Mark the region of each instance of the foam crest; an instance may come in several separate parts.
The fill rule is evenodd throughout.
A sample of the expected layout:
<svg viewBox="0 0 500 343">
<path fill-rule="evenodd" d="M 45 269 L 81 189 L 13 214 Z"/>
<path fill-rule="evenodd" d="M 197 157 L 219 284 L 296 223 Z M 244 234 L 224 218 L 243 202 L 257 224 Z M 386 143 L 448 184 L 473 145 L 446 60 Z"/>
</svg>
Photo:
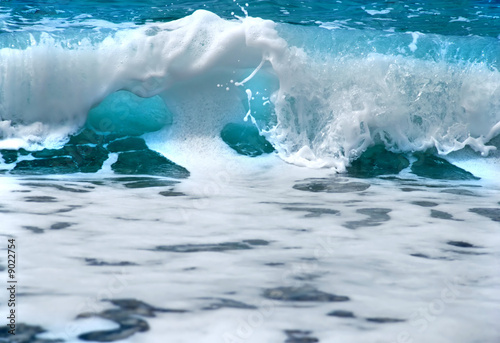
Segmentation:
<svg viewBox="0 0 500 343">
<path fill-rule="evenodd" d="M 10 143 L 25 139 L 25 131 L 36 123 L 38 130 L 31 130 L 34 139 L 29 142 L 42 145 L 49 141 L 61 140 L 63 136 L 54 137 L 55 132 L 72 133 L 83 125 L 89 110 L 111 94 L 119 90 L 127 90 L 141 97 L 151 97 L 163 93 L 167 103 L 171 103 L 168 92 L 174 88 L 181 89 L 188 83 L 214 89 L 217 83 L 229 83 L 229 80 L 243 78 L 247 68 L 256 66 L 261 62 L 264 51 L 275 45 L 280 49 L 286 46 L 274 30 L 275 23 L 254 18 L 247 18 L 240 21 L 226 21 L 207 11 L 197 11 L 191 16 L 172 22 L 147 25 L 135 30 L 124 30 L 109 35 L 99 41 L 84 39 L 73 45 L 74 37 L 61 39 L 46 33 L 21 48 L 12 47 L 0 49 L 0 90 L 0 116 L 3 128 L 0 135 L 4 139 L 10 139 Z M 199 97 L 206 99 L 206 93 Z"/>
<path fill-rule="evenodd" d="M 283 143 L 277 147 L 286 160 L 310 166 L 331 166 L 342 171 L 346 163 L 358 157 L 368 146 L 382 141 L 390 150 L 407 152 L 418 151 L 434 148 L 441 154 L 446 154 L 463 148 L 468 145 L 485 155 L 493 148 L 485 145 L 497 133 L 500 120 L 500 73 L 491 70 L 481 64 L 455 65 L 443 62 L 436 62 L 404 57 L 372 53 L 363 58 L 331 59 L 326 63 L 318 63 L 307 58 L 289 79 L 280 78 L 282 86 L 274 98 L 279 124 L 269 133 L 274 140 Z"/>
</svg>

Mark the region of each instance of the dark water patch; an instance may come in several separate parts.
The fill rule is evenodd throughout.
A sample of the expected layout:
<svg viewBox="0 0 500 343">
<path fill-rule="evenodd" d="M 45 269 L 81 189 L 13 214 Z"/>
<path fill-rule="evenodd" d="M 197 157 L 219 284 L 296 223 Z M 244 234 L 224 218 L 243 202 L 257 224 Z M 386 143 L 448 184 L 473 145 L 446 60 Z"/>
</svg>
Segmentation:
<svg viewBox="0 0 500 343">
<path fill-rule="evenodd" d="M 139 332 L 145 332 L 149 330 L 149 325 L 145 320 L 128 315 L 119 311 L 108 310 L 97 315 L 99 317 L 110 320 L 118 324 L 119 328 L 111 330 L 94 331 L 82 334 L 77 337 L 81 340 L 99 342 L 113 342 L 126 339 Z M 77 318 L 86 318 L 84 315 Z"/>
<path fill-rule="evenodd" d="M 270 244 L 270 242 L 265 240 L 259 239 L 250 239 L 246 240 L 243 240 L 244 243 L 247 243 L 254 246 L 265 246 Z"/>
<path fill-rule="evenodd" d="M 71 158 L 67 157 L 57 157 L 55 158 L 42 159 L 30 160 L 24 160 L 17 163 L 15 167 L 11 170 L 11 174 L 26 175 L 37 175 L 60 174 L 64 174 L 77 173 L 79 170 L 77 165 Z"/>
<path fill-rule="evenodd" d="M 274 150 L 273 146 L 261 135 L 256 127 L 252 125 L 245 124 L 229 123 L 221 130 L 221 138 L 227 145 L 239 154 L 251 157 L 255 157 L 264 154 L 272 153 Z"/>
<path fill-rule="evenodd" d="M 304 207 L 285 207 L 282 209 L 289 211 L 308 212 L 310 212 L 304 216 L 307 217 L 319 217 L 323 215 L 323 214 L 336 215 L 340 213 L 338 210 L 320 208 Z"/>
<path fill-rule="evenodd" d="M 25 197 L 25 202 L 46 203 L 53 203 L 58 201 L 57 198 L 50 196 L 31 196 L 29 197 Z"/>
<path fill-rule="evenodd" d="M 168 309 L 156 307 L 135 299 L 110 299 L 109 302 L 116 306 L 120 307 L 120 309 L 128 311 L 133 314 L 148 317 L 155 317 L 155 312 L 164 313 L 182 313 L 187 312 L 186 310 L 176 309 Z"/>
<path fill-rule="evenodd" d="M 157 180 L 157 178 L 153 177 L 132 176 L 131 176 L 127 176 L 123 177 L 117 177 L 107 178 L 104 180 L 115 182 L 120 182 L 124 183 L 126 182 L 145 181 L 150 181 Z"/>
<path fill-rule="evenodd" d="M 462 187 L 477 188 L 483 188 L 483 186 L 474 184 L 461 184 L 457 186 Z"/>
<path fill-rule="evenodd" d="M 410 203 L 412 204 L 423 207 L 434 207 L 439 205 L 439 204 L 434 202 L 428 201 L 414 201 Z"/>
<path fill-rule="evenodd" d="M 16 162 L 18 157 L 18 153 L 17 150 L 1 149 L 0 152 L 4 161 L 6 164 L 10 164 Z"/>
<path fill-rule="evenodd" d="M 307 261 L 317 262 L 318 260 L 318 258 L 316 257 L 301 257 L 300 260 Z"/>
<path fill-rule="evenodd" d="M 170 197 L 185 196 L 186 194 L 181 192 L 173 191 L 160 191 L 159 194 L 166 197 Z"/>
<path fill-rule="evenodd" d="M 431 257 L 425 254 L 419 253 L 412 253 L 414 254 L 410 254 L 410 256 L 422 258 L 429 259 L 431 259 Z"/>
<path fill-rule="evenodd" d="M 0 342 L 11 343 L 52 343 L 65 342 L 60 339 L 46 339 L 38 338 L 37 335 L 41 334 L 46 332 L 46 330 L 39 326 L 30 325 L 22 323 L 17 323 L 15 329 L 15 336 L 9 333 L 10 328 L 6 325 L 2 325 L 0 328 Z"/>
<path fill-rule="evenodd" d="M 402 154 L 397 154 L 386 150 L 384 146 L 380 145 L 376 145 L 367 149 L 359 158 L 352 162 L 350 166 L 347 169 L 347 174 L 352 177 L 363 178 L 371 178 L 382 175 L 393 174 L 397 174 L 402 170 L 409 166 L 409 160 Z"/>
<path fill-rule="evenodd" d="M 169 160 L 162 155 L 149 149 L 147 150 L 124 152 L 120 153 L 116 162 L 111 166 L 114 172 L 120 174 L 139 174 L 152 175 L 176 178 L 187 178 L 190 174 L 188 170 L 181 166 L 180 166 Z"/>
<path fill-rule="evenodd" d="M 167 180 L 161 180 L 157 179 L 155 180 L 149 180 L 130 182 L 123 184 L 127 188 L 135 189 L 142 188 L 163 187 L 171 186 L 177 183 L 178 182 Z"/>
<path fill-rule="evenodd" d="M 201 298 L 212 301 L 213 302 L 208 305 L 203 307 L 202 310 L 217 310 L 223 308 L 249 309 L 257 309 L 257 307 L 255 306 L 246 304 L 242 302 L 236 301 L 231 299 L 221 298 Z"/>
<path fill-rule="evenodd" d="M 85 173 L 94 173 L 98 171 L 102 168 L 103 163 L 108 159 L 108 151 L 99 145 L 95 146 L 88 146 L 86 145 L 82 146 L 76 145 L 74 146 L 66 146 L 65 149 L 70 152 L 73 159 L 77 165 L 80 172 Z"/>
<path fill-rule="evenodd" d="M 12 193 L 29 193 L 33 191 L 30 190 L 13 190 Z"/>
<path fill-rule="evenodd" d="M 414 183 L 410 185 L 412 186 L 416 186 L 428 188 L 434 189 L 445 188 L 451 187 L 449 185 L 445 183 L 441 184 L 434 184 L 418 183 Z"/>
<path fill-rule="evenodd" d="M 101 260 L 100 260 L 93 258 L 85 258 L 85 263 L 90 266 L 137 266 L 137 264 L 132 262 L 127 261 L 113 262 L 108 262 Z"/>
<path fill-rule="evenodd" d="M 370 219 L 374 221 L 381 222 L 382 222 L 390 220 L 390 216 L 387 214 L 392 211 L 391 209 L 379 208 L 365 208 L 357 210 L 358 213 L 364 214 L 370 216 Z"/>
<path fill-rule="evenodd" d="M 286 264 L 279 262 L 268 262 L 270 263 L 266 263 L 263 265 L 274 267 L 280 266 L 284 266 Z"/>
<path fill-rule="evenodd" d="M 445 251 L 463 255 L 472 255 L 474 256 L 487 255 L 487 253 L 471 251 L 463 250 L 445 250 Z"/>
<path fill-rule="evenodd" d="M 401 188 L 401 191 L 405 192 L 409 192 L 422 191 L 421 189 L 408 187 L 405 187 Z"/>
<path fill-rule="evenodd" d="M 370 218 L 359 221 L 353 221 L 347 222 L 343 225 L 350 229 L 356 229 L 362 227 L 371 227 L 380 225 L 384 222 L 388 221 L 392 218 L 387 214 L 392 211 L 391 209 L 379 208 L 366 208 L 362 209 L 359 209 L 355 212 L 369 216 Z"/>
<path fill-rule="evenodd" d="M 251 245 L 246 243 L 238 242 L 224 242 L 226 243 L 206 244 L 190 244 L 180 245 L 162 246 L 158 246 L 152 250 L 156 251 L 160 251 L 173 252 L 183 253 L 206 252 L 223 252 L 233 250 L 247 250 L 252 249 Z"/>
<path fill-rule="evenodd" d="M 76 134 L 71 136 L 67 144 L 71 146 L 80 145 L 103 145 L 108 143 L 119 138 L 119 136 L 114 134 L 104 134 L 96 131 L 90 128 L 85 128 Z"/>
<path fill-rule="evenodd" d="M 432 179 L 451 180 L 480 180 L 471 173 L 454 165 L 442 158 L 426 153 L 416 153 L 417 161 L 412 164 L 411 169 L 412 173 L 418 176 Z"/>
<path fill-rule="evenodd" d="M 41 234 L 45 232 L 45 230 L 35 226 L 23 226 L 23 230 L 24 229 L 28 230 L 36 234 Z"/>
<path fill-rule="evenodd" d="M 431 209 L 431 214 L 430 214 L 432 218 L 448 220 L 455 220 L 452 215 L 446 212 L 437 210 Z"/>
<path fill-rule="evenodd" d="M 289 301 L 326 302 L 331 302 L 350 301 L 349 297 L 345 296 L 341 296 L 320 291 L 310 286 L 304 286 L 300 287 L 280 287 L 268 289 L 264 290 L 263 295 L 264 297 L 272 300 Z"/>
<path fill-rule="evenodd" d="M 410 254 L 410 256 L 427 259 L 436 260 L 442 260 L 451 261 L 455 259 L 448 257 L 432 257 L 428 255 L 420 253 L 412 253 L 414 254 Z"/>
<path fill-rule="evenodd" d="M 117 216 L 116 218 L 115 216 L 115 219 L 120 220 L 128 221 L 132 221 L 136 222 L 141 221 L 141 219 L 133 218 L 126 218 L 121 216 Z"/>
<path fill-rule="evenodd" d="M 95 180 L 87 180 L 89 181 L 85 181 L 93 185 L 98 186 L 103 186 L 107 184 L 105 181 Z"/>
<path fill-rule="evenodd" d="M 68 228 L 73 225 L 74 225 L 73 223 L 63 222 L 59 222 L 52 225 L 51 225 L 50 229 L 53 230 L 60 230 Z"/>
<path fill-rule="evenodd" d="M 17 163 L 11 173 L 16 174 L 28 174 L 32 175 L 49 174 L 64 174 L 81 172 L 84 173 L 94 173 L 101 169 L 104 162 L 108 157 L 108 151 L 100 145 L 76 144 L 69 143 L 59 149 L 44 149 L 40 151 L 30 152 L 35 159 L 31 160 L 24 160 Z"/>
<path fill-rule="evenodd" d="M 447 241 L 446 244 L 457 247 L 466 248 L 479 248 L 479 247 L 467 242 L 461 241 Z"/>
<path fill-rule="evenodd" d="M 78 338 L 83 341 L 104 342 L 113 342 L 123 340 L 130 337 L 138 332 L 144 332 L 149 330 L 149 326 L 146 321 L 136 318 L 128 318 L 127 323 L 119 328 L 114 330 L 100 331 L 95 331 L 79 335 Z"/>
<path fill-rule="evenodd" d="M 445 193 L 458 195 L 465 196 L 478 196 L 477 194 L 469 190 L 465 189 L 445 189 L 441 191 L 441 193 Z"/>
<path fill-rule="evenodd" d="M 144 139 L 136 137 L 127 137 L 129 138 L 120 139 L 112 142 L 108 144 L 107 149 L 110 152 L 122 152 L 126 151 L 145 150 L 149 149 L 144 140 Z"/>
<path fill-rule="evenodd" d="M 20 185 L 29 187 L 46 188 L 53 188 L 62 191 L 77 193 L 86 193 L 90 192 L 89 190 L 74 188 L 51 183 L 36 183 L 33 182 L 29 183 L 23 183 Z"/>
<path fill-rule="evenodd" d="M 115 135 L 99 133 L 91 129 L 85 129 L 76 135 L 70 137 L 69 142 L 60 149 L 45 149 L 40 151 L 26 152 L 36 159 L 19 161 L 11 171 L 12 174 L 32 175 L 81 173 L 94 173 L 100 170 L 103 164 L 109 157 L 109 152 L 119 152 L 118 161 L 112 166 L 116 173 L 123 174 L 142 174 L 185 178 L 189 176 L 189 172 L 184 168 L 175 164 L 160 154 L 149 149 L 142 138 L 134 137 L 129 137 L 121 139 Z M 13 162 L 17 160 L 19 151 L 7 151 L 1 154 L 7 156 L 7 160 Z M 104 144 L 108 144 L 106 149 Z"/>
<path fill-rule="evenodd" d="M 370 187 L 370 184 L 361 182 L 340 182 L 336 179 L 318 178 L 316 179 L 310 179 L 300 182 L 293 186 L 293 188 L 298 190 L 312 192 L 342 193 L 359 192 L 364 191 Z"/>
<path fill-rule="evenodd" d="M 66 156 L 68 157 L 71 155 L 64 149 L 42 149 L 44 150 L 32 152 L 31 155 L 36 158 L 42 158 L 44 159 L 49 158 Z"/>
<path fill-rule="evenodd" d="M 355 318 L 355 317 L 354 313 L 349 311 L 343 310 L 335 310 L 330 312 L 326 315 L 331 316 L 343 318 Z"/>
<path fill-rule="evenodd" d="M 67 213 L 79 208 L 82 208 L 82 206 L 78 205 L 71 205 L 66 208 L 60 209 L 54 212 L 55 213 Z"/>
<path fill-rule="evenodd" d="M 177 310 L 158 308 L 134 299 L 114 299 L 108 301 L 120 308 L 106 310 L 99 313 L 84 313 L 77 316 L 77 318 L 83 318 L 98 317 L 112 321 L 119 325 L 118 329 L 98 331 L 89 332 L 79 335 L 78 338 L 85 341 L 110 342 L 118 341 L 128 338 L 137 333 L 141 332 L 145 332 L 149 330 L 149 323 L 140 317 L 155 317 L 156 312 L 165 312 L 181 313 L 185 310 Z"/>
<path fill-rule="evenodd" d="M 318 204 L 307 202 L 294 202 L 292 203 L 276 202 L 263 201 L 258 203 L 263 204 L 274 204 L 286 206 L 314 206 Z"/>
<path fill-rule="evenodd" d="M 404 322 L 407 320 L 403 319 L 392 318 L 382 317 L 368 317 L 370 318 L 365 318 L 366 321 L 380 324 L 391 323 L 397 323 Z"/>
<path fill-rule="evenodd" d="M 59 222 L 50 226 L 49 230 L 60 230 L 65 229 L 75 224 L 71 223 L 65 222 Z M 43 229 L 35 226 L 23 226 L 23 228 L 37 234 L 41 234 L 45 232 L 46 230 Z"/>
<path fill-rule="evenodd" d="M 319 278 L 322 275 L 315 274 L 305 273 L 300 275 L 296 275 L 292 278 L 295 280 L 304 281 L 314 281 L 314 280 Z"/>
<path fill-rule="evenodd" d="M 500 222 L 500 208 L 472 208 L 468 210 L 470 211 L 469 212 L 475 213 L 482 216 L 486 217 L 496 222 Z"/>
<path fill-rule="evenodd" d="M 127 188 L 134 189 L 146 188 L 163 187 L 171 187 L 179 183 L 179 181 L 169 179 L 165 179 L 156 177 L 130 176 L 126 176 L 128 177 L 123 177 L 105 178 L 106 181 L 108 181 L 121 184 Z"/>
<path fill-rule="evenodd" d="M 311 331 L 307 330 L 285 330 L 284 333 L 286 334 L 287 338 L 284 342 L 285 343 L 312 343 L 319 342 L 319 339 L 316 338 L 311 336 Z"/>
<path fill-rule="evenodd" d="M 408 179 L 395 176 L 380 176 L 379 178 L 383 180 L 393 181 L 404 182 L 414 182 L 418 180 L 414 179 Z"/>
</svg>

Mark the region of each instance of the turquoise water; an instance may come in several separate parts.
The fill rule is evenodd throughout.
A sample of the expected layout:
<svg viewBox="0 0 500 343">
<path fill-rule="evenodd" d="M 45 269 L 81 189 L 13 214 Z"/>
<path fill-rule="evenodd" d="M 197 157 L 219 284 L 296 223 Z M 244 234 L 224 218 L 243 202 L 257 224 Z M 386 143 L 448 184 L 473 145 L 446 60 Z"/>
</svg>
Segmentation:
<svg viewBox="0 0 500 343">
<path fill-rule="evenodd" d="M 496 1 L 184 1 L 0 1 L 0 238 L 15 238 L 19 248 L 16 337 L 8 333 L 5 319 L 0 320 L 0 342 L 180 342 L 286 342 L 372 343 L 376 342 L 491 343 L 500 340 L 500 274 L 500 235 L 500 3 Z M 0 319 L 9 312 L 7 287 L 0 287 Z M 0 241 L 0 274 L 9 272 L 5 247 Z"/>
<path fill-rule="evenodd" d="M 53 19 L 56 27 L 56 21 L 71 22 L 77 25 L 82 21 L 81 15 L 117 23 L 129 22 L 139 25 L 148 22 L 166 22 L 182 18 L 196 10 L 207 10 L 215 13 L 225 19 L 234 19 L 234 15 L 243 16 L 241 7 L 245 8 L 251 16 L 260 17 L 278 22 L 300 25 L 319 26 L 320 22 L 347 21 L 346 27 L 363 29 L 380 30 L 394 28 L 399 32 L 417 31 L 424 33 L 434 33 L 446 35 L 461 36 L 477 35 L 498 38 L 498 25 L 495 21 L 499 15 L 498 1 L 484 1 L 462 1 L 451 3 L 447 1 L 408 1 L 404 2 L 382 1 L 369 3 L 358 1 L 255 1 L 250 3 L 230 1 L 171 1 L 167 3 L 160 1 L 47 1 L 41 3 L 37 1 L 8 1 L 3 4 L 1 12 L 8 16 L 2 25 L 3 32 L 29 30 L 41 20 Z"/>
</svg>

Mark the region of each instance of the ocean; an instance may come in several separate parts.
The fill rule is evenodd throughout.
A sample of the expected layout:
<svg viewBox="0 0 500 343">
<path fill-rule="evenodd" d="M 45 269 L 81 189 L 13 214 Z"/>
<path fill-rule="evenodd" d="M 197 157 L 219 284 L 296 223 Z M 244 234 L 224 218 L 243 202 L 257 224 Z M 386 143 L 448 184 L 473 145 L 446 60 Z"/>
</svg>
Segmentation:
<svg viewBox="0 0 500 343">
<path fill-rule="evenodd" d="M 17 343 L 93 342 L 334 343 L 500 343 L 500 6 L 499 0 L 426 1 L 280 0 L 136 1 L 114 0 L 34 1 L 0 0 L 0 334 L 0 342 Z"/>
</svg>

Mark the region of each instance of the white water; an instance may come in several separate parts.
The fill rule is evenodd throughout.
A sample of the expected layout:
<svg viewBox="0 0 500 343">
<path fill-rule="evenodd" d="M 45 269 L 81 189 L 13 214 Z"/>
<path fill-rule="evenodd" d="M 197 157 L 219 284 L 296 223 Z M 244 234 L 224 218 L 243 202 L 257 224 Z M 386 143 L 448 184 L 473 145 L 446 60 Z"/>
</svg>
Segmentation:
<svg viewBox="0 0 500 343">
<path fill-rule="evenodd" d="M 286 338 L 282 330 L 308 330 L 322 342 L 398 342 L 400 335 L 409 335 L 414 342 L 494 342 L 500 335 L 496 324 L 500 318 L 498 309 L 500 280 L 496 271 L 500 261 L 498 223 L 467 210 L 476 207 L 493 208 L 500 200 L 499 187 L 462 186 L 463 182 L 418 181 L 414 182 L 371 180 L 367 191 L 347 193 L 313 193 L 292 189 L 294 183 L 307 177 L 330 177 L 328 171 L 299 168 L 282 164 L 267 165 L 264 159 L 256 159 L 252 167 L 219 169 L 219 174 L 199 174 L 174 187 L 187 196 L 165 197 L 158 194 L 166 188 L 125 189 L 122 182 L 106 181 L 107 174 L 92 178 L 108 184 L 97 186 L 77 176 L 39 180 L 0 178 L 2 195 L 0 221 L 9 225 L 2 227 L 2 237 L 14 235 L 18 243 L 18 322 L 41 326 L 50 331 L 40 337 L 63 339 L 67 342 L 78 342 L 77 335 L 85 332 L 116 328 L 112 322 L 101 319 L 75 319 L 78 314 L 113 308 L 101 299 L 134 298 L 158 307 L 185 309 L 188 313 L 159 313 L 156 318 L 146 318 L 151 328 L 147 333 L 138 333 L 123 342 L 155 343 L 170 340 L 176 342 L 283 342 Z M 276 301 L 262 298 L 264 288 L 298 286 L 311 285 L 322 291 L 349 296 L 351 301 L 338 303 Z M 197 244 L 239 242 L 248 239 L 268 240 L 269 245 L 241 251 L 183 253 L 152 251 L 157 245 Z M 344 226 L 369 217 L 356 211 L 374 207 L 388 209 L 390 218 L 376 226 L 362 226 L 353 230 Z M 202 310 L 212 301 L 203 298 L 226 298 L 257 306 L 255 310 L 237 309 Z M 88 266 L 85 257 L 113 263 L 126 261 L 138 264 L 134 266 Z M 386 317 L 407 320 L 400 323 L 375 324 L 364 320 L 370 317 Z M 328 312 L 341 309 L 354 312 L 354 319 L 326 316 Z M 309 216 L 310 208 L 341 211 L 337 214 Z M 448 245 L 447 241 L 462 241 L 474 244 L 477 248 L 459 248 Z M 35 196 L 55 197 L 55 202 L 35 203 L 26 201 Z M 431 210 L 447 212 L 454 220 L 431 217 Z M 478 196 L 450 194 L 442 190 L 465 189 Z M 52 184 L 90 192 L 77 193 L 54 189 Z M 71 223 L 67 229 L 51 230 L 51 225 L 62 222 Z M 432 208 L 415 205 L 415 201 L 435 202 Z M 34 233 L 25 226 L 38 227 L 43 233 Z M 334 182 L 360 181 L 334 177 Z M 402 191 L 405 187 L 412 187 L 414 192 Z M 417 253 L 431 258 L 410 256 Z M 271 267 L 265 263 L 283 263 Z M 5 302 L 0 311 L 6 313 Z M 5 288 L 0 294 L 5 299 Z"/>
</svg>

